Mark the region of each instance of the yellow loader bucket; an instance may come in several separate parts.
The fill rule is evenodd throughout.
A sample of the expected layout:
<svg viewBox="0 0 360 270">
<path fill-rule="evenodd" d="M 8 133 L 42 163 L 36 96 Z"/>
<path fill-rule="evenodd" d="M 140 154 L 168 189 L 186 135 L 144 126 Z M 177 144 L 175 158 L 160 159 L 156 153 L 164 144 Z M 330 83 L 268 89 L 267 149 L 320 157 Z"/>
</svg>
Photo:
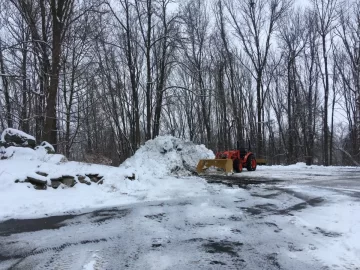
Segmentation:
<svg viewBox="0 0 360 270">
<path fill-rule="evenodd" d="M 224 170 L 225 173 L 229 173 L 233 172 L 233 163 L 232 159 L 203 159 L 201 160 L 200 160 L 197 166 L 197 173 L 202 173 L 208 168 L 213 166 Z"/>
</svg>

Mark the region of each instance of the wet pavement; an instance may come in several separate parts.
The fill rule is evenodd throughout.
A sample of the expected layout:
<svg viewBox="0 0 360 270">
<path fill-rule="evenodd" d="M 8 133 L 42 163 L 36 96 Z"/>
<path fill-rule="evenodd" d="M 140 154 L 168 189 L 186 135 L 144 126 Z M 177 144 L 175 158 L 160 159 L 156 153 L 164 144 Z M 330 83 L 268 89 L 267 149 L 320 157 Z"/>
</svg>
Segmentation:
<svg viewBox="0 0 360 270">
<path fill-rule="evenodd" d="M 267 184 L 265 185 L 278 184 L 285 181 L 284 180 L 276 179 L 269 179 L 249 178 L 250 177 L 244 178 L 239 178 L 236 173 L 233 175 L 205 175 L 201 177 L 205 179 L 206 179 L 208 183 L 213 184 L 222 184 L 226 185 L 230 187 L 237 186 L 241 188 L 246 188 L 250 185 L 251 186 L 252 185 Z"/>
<path fill-rule="evenodd" d="M 304 193 L 287 187 L 295 183 L 275 179 L 267 180 L 229 176 L 207 176 L 206 180 L 211 184 L 208 188 L 209 196 L 153 202 L 144 202 L 126 206 L 103 209 L 87 213 L 22 220 L 10 220 L 0 223 L 0 269 L 83 269 L 87 265 L 92 265 L 93 269 L 322 269 L 360 269 L 350 262 L 339 265 L 330 265 L 316 257 L 316 251 L 322 248 L 319 241 L 330 239 L 341 239 L 341 232 L 327 230 L 318 225 L 293 227 L 297 213 L 314 209 L 331 203 L 331 198 Z M 315 180 L 305 183 L 299 183 L 307 186 L 320 186 L 325 189 L 337 187 L 339 179 L 327 182 Z M 349 200 L 356 200 L 360 192 L 339 190 L 339 194 L 349 196 Z M 352 179 L 347 182 L 354 190 L 360 186 L 356 179 Z"/>
</svg>

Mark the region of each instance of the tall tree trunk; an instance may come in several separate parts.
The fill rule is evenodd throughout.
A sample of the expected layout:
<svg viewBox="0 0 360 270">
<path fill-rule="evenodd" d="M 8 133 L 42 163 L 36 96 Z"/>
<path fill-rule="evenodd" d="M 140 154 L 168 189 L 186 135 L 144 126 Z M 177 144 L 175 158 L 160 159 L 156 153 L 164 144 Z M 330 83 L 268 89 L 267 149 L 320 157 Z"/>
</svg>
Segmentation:
<svg viewBox="0 0 360 270">
<path fill-rule="evenodd" d="M 27 106 L 28 102 L 27 91 L 27 52 L 28 54 L 27 43 L 26 43 L 28 39 L 27 35 L 24 41 L 25 41 L 23 45 L 22 56 L 22 64 L 21 68 L 22 72 L 22 100 L 22 104 L 21 119 L 20 124 L 21 128 L 24 132 L 29 133 L 29 127 L 28 110 Z"/>
<path fill-rule="evenodd" d="M 13 126 L 13 124 L 11 112 L 11 103 L 10 98 L 9 85 L 8 76 L 6 73 L 4 61 L 2 48 L 1 45 L 1 39 L 0 41 L 0 71 L 2 75 L 1 76 L 4 89 L 5 102 L 6 110 L 6 119 L 8 128 L 12 128 Z"/>
<path fill-rule="evenodd" d="M 330 141 L 329 146 L 329 164 L 330 166 L 333 165 L 333 152 L 334 128 L 334 113 L 335 109 L 336 97 L 335 89 L 334 89 L 333 94 L 334 95 L 332 101 L 331 121 Z M 335 88 L 335 86 L 333 87 Z"/>
<path fill-rule="evenodd" d="M 262 79 L 262 72 L 259 72 L 257 75 L 256 85 L 257 103 L 257 153 L 257 157 L 263 157 L 263 148 L 262 129 L 262 97 L 261 93 Z"/>
<path fill-rule="evenodd" d="M 52 12 L 53 24 L 52 47 L 52 62 L 51 69 L 50 84 L 48 92 L 46 98 L 46 116 L 44 130 L 44 137 L 46 141 L 53 145 L 56 152 L 57 148 L 57 99 L 58 95 L 59 75 L 60 68 L 61 46 L 61 42 L 62 29 L 61 22 L 59 22 L 58 14 L 55 8 Z M 53 4 L 55 7 L 55 0 L 53 0 Z"/>
<path fill-rule="evenodd" d="M 324 107 L 323 124 L 324 144 L 324 165 L 327 166 L 329 165 L 329 139 L 328 118 L 328 108 L 329 88 L 329 82 L 328 63 L 328 59 L 326 49 L 326 36 L 322 34 L 322 47 L 324 62 L 325 75 L 324 96 Z"/>
<path fill-rule="evenodd" d="M 146 128 L 145 139 L 148 140 L 152 138 L 151 133 L 152 108 L 152 91 L 153 85 L 151 73 L 151 42 L 152 20 L 152 2 L 151 0 L 147 0 L 146 2 L 147 8 L 147 27 L 145 44 L 146 48 L 146 67 L 147 73 L 146 80 Z"/>
<path fill-rule="evenodd" d="M 291 70 L 292 68 L 292 61 L 291 56 L 289 56 L 287 68 L 288 84 L 287 100 L 288 120 L 288 132 L 287 137 L 288 135 L 287 141 L 288 139 L 287 152 L 287 164 L 291 164 L 293 161 L 293 156 L 294 148 L 293 150 L 294 144 L 294 136 L 293 129 L 294 129 L 293 125 L 292 108 L 293 104 L 292 95 L 293 79 Z"/>
</svg>

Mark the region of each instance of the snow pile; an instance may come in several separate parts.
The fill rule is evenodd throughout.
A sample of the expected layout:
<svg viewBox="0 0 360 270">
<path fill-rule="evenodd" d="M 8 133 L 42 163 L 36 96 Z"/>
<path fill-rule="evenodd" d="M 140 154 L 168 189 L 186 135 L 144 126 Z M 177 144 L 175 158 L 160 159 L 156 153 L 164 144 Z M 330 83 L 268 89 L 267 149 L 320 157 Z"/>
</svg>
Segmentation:
<svg viewBox="0 0 360 270">
<path fill-rule="evenodd" d="M 197 164 L 200 159 L 210 159 L 215 157 L 213 152 L 205 147 L 204 145 L 197 145 L 191 142 L 182 140 L 171 136 L 160 136 L 152 140 L 147 141 L 133 156 L 120 165 L 120 169 L 125 169 L 130 174 L 134 173 L 138 180 L 157 177 L 158 178 L 170 175 L 188 175 L 195 170 Z"/>
</svg>

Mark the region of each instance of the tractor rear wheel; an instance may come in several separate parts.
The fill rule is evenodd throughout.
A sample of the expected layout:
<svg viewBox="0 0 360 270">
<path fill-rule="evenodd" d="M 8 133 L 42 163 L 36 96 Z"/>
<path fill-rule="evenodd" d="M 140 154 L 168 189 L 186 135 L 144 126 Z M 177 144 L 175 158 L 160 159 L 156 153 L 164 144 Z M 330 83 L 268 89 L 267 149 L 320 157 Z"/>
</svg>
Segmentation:
<svg viewBox="0 0 360 270">
<path fill-rule="evenodd" d="M 247 159 L 247 165 L 246 163 L 247 167 L 246 165 L 248 171 L 255 171 L 257 166 L 256 160 L 254 156 L 254 155 L 251 154 Z"/>
<path fill-rule="evenodd" d="M 234 172 L 238 173 L 242 172 L 242 164 L 239 159 L 235 159 L 234 161 L 233 159 L 233 168 Z"/>
</svg>

